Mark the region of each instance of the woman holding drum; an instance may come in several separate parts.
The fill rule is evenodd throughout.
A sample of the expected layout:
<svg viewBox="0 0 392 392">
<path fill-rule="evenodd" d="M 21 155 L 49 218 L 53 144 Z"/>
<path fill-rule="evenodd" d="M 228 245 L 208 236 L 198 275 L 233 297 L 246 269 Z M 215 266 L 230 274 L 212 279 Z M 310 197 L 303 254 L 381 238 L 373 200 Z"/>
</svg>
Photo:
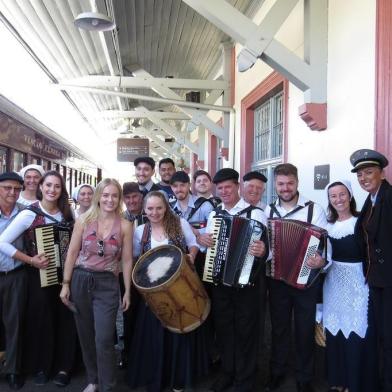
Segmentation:
<svg viewBox="0 0 392 392">
<path fill-rule="evenodd" d="M 160 322 L 143 299 L 139 304 L 137 311 L 135 331 L 131 346 L 128 379 L 131 388 L 145 387 L 150 392 L 158 392 L 169 386 L 175 390 L 181 390 L 194 382 L 196 378 L 206 374 L 208 369 L 208 358 L 203 326 L 185 334 L 173 333 Z M 174 245 L 181 250 L 192 263 L 198 251 L 196 239 L 188 222 L 173 214 L 164 195 L 160 192 L 153 191 L 147 194 L 144 200 L 144 209 L 150 223 L 136 227 L 134 239 L 134 258 L 154 248 L 165 245 Z M 152 282 L 164 280 L 168 275 L 170 281 L 171 263 L 167 264 L 169 258 L 163 254 L 150 264 L 144 277 Z M 157 268 L 153 270 L 149 271 L 153 263 Z M 167 309 L 161 309 L 162 312 L 167 314 Z M 164 287 L 161 283 L 158 287 Z M 137 264 L 135 270 L 139 269 Z"/>
<path fill-rule="evenodd" d="M 122 217 L 122 190 L 120 185 L 116 180 L 107 178 L 100 182 L 94 195 L 91 208 L 76 221 L 64 269 L 63 287 L 60 296 L 65 305 L 74 308 L 76 324 L 89 383 L 83 392 L 106 392 L 113 391 L 115 387 L 116 362 L 114 344 L 114 335 L 116 318 L 119 301 L 119 286 L 118 277 L 121 260 L 125 290 L 122 302 L 123 311 L 127 310 L 130 304 L 130 288 L 132 261 L 132 239 L 133 229 L 131 223 Z"/>
</svg>

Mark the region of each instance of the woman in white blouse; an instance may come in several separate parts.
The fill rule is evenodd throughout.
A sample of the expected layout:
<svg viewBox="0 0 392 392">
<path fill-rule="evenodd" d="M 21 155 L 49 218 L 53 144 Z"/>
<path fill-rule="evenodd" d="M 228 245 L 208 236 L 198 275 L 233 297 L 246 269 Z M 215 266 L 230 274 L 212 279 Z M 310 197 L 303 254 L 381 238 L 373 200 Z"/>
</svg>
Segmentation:
<svg viewBox="0 0 392 392">
<path fill-rule="evenodd" d="M 37 195 L 38 201 L 20 212 L 0 236 L 0 251 L 13 258 L 24 262 L 27 266 L 28 285 L 27 290 L 27 310 L 25 332 L 23 344 L 23 368 L 28 372 L 34 374 L 34 382 L 37 386 L 46 384 L 53 371 L 55 375 L 53 382 L 60 387 L 68 384 L 70 380 L 70 373 L 73 367 L 77 344 L 76 329 L 72 314 L 59 300 L 60 284 L 41 288 L 39 270 L 48 267 L 48 258 L 43 254 L 37 254 L 35 243 L 34 228 L 41 225 L 59 223 L 73 225 L 73 217 L 68 201 L 68 195 L 64 181 L 61 175 L 55 171 L 49 171 L 40 179 Z M 12 243 L 22 235 L 24 240 L 24 252 L 16 249 Z"/>
<path fill-rule="evenodd" d="M 369 366 L 364 367 L 364 359 L 369 354 L 365 352 L 368 341 L 368 298 L 369 290 L 363 274 L 362 264 L 365 257 L 360 234 L 356 227 L 357 217 L 356 204 L 352 193 L 351 184 L 347 181 L 342 180 L 331 183 L 327 186 L 328 203 L 328 224 L 327 228 L 332 250 L 332 264 L 328 270 L 323 289 L 323 322 L 326 332 L 326 353 L 327 377 L 330 388 L 329 392 L 335 391 L 364 392 L 378 390 L 369 385 L 373 382 L 370 375 L 374 373 Z"/>
</svg>

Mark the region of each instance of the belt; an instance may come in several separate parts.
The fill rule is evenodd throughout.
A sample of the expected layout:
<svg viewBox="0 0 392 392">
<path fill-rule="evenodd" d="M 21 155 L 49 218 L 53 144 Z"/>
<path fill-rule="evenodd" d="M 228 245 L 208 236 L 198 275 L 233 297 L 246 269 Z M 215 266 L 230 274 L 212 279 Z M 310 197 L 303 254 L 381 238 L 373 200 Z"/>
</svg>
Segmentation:
<svg viewBox="0 0 392 392">
<path fill-rule="evenodd" d="M 23 264 L 11 270 L 7 271 L 0 271 L 0 276 L 4 276 L 14 273 L 23 269 L 24 269 L 24 265 Z"/>
</svg>

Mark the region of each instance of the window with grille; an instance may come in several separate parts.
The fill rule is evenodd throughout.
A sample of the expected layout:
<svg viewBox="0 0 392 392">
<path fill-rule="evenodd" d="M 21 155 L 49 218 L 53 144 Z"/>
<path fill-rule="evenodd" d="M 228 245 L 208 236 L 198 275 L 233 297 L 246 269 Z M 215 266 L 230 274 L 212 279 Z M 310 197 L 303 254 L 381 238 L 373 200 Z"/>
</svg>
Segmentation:
<svg viewBox="0 0 392 392">
<path fill-rule="evenodd" d="M 283 104 L 283 92 L 282 90 L 267 99 L 259 106 L 254 109 L 254 159 L 252 165 L 252 170 L 256 170 L 262 173 L 269 179 L 263 197 L 263 203 L 270 203 L 275 200 L 276 196 L 274 188 L 273 173 L 274 167 L 282 162 L 283 144 L 283 117 L 284 119 Z"/>
</svg>

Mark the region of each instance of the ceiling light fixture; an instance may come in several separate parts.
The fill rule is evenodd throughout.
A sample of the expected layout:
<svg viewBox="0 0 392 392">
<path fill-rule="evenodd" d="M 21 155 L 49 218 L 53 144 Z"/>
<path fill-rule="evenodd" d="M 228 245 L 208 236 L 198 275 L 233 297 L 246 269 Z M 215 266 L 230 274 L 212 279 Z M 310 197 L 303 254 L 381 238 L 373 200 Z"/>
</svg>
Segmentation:
<svg viewBox="0 0 392 392">
<path fill-rule="evenodd" d="M 108 31 L 112 30 L 116 27 L 115 23 L 109 16 L 96 12 L 85 12 L 80 14 L 75 18 L 74 22 L 75 26 L 81 29 L 92 31 Z"/>
</svg>

